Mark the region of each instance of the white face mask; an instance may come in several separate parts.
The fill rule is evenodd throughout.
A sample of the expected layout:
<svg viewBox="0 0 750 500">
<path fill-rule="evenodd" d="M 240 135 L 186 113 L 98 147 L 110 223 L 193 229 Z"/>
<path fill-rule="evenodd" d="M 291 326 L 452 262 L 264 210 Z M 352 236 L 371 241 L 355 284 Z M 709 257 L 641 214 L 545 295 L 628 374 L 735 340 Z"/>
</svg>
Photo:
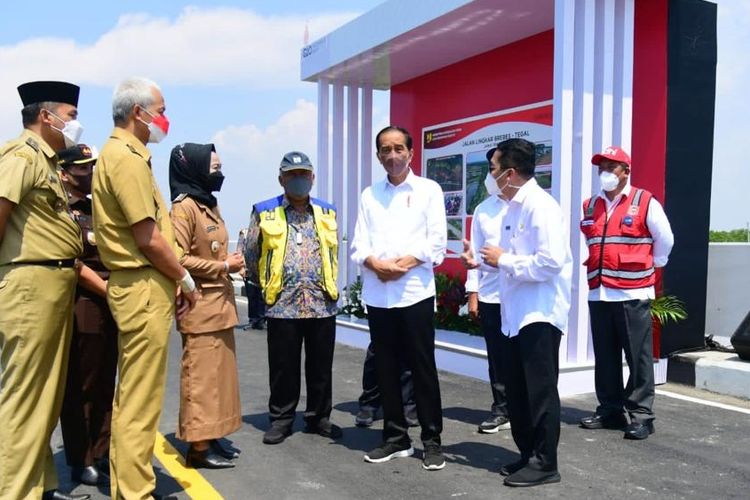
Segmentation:
<svg viewBox="0 0 750 500">
<path fill-rule="evenodd" d="M 608 192 L 615 190 L 619 184 L 619 180 L 618 176 L 611 172 L 604 171 L 599 174 L 600 184 L 603 191 Z"/>
<path fill-rule="evenodd" d="M 487 191 L 490 196 L 496 196 L 500 194 L 500 189 L 497 184 L 497 182 L 490 172 L 488 172 L 486 177 L 484 180 L 484 185 Z"/>
<path fill-rule="evenodd" d="M 64 123 L 64 127 L 61 129 L 53 126 L 51 127 L 58 131 L 63 135 L 65 146 L 67 149 L 77 145 L 83 132 L 83 125 L 77 120 L 71 120 L 66 122 L 60 117 L 48 110 L 49 113 L 56 118 Z"/>
</svg>

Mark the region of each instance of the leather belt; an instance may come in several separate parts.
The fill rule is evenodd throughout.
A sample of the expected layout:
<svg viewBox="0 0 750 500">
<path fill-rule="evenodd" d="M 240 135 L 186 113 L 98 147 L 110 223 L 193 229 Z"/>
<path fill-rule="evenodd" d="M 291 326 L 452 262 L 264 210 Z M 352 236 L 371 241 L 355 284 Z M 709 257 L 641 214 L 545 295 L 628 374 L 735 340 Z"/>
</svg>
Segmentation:
<svg viewBox="0 0 750 500">
<path fill-rule="evenodd" d="M 9 265 L 35 265 L 48 267 L 67 268 L 73 268 L 75 265 L 76 259 L 62 259 L 58 260 L 47 260 L 33 261 L 13 262 Z"/>
</svg>

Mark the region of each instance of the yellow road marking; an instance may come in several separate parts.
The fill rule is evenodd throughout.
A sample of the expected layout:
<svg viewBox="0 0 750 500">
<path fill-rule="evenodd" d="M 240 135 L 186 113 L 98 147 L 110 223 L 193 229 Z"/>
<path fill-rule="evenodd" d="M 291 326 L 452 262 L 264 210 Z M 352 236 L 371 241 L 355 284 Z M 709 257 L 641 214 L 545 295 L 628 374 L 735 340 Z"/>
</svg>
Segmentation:
<svg viewBox="0 0 750 500">
<path fill-rule="evenodd" d="M 155 445 L 154 454 L 159 461 L 175 480 L 182 486 L 184 490 L 192 499 L 209 500 L 223 500 L 223 498 L 204 477 L 193 468 L 187 468 L 183 457 L 165 438 L 161 433 L 157 433 Z"/>
</svg>

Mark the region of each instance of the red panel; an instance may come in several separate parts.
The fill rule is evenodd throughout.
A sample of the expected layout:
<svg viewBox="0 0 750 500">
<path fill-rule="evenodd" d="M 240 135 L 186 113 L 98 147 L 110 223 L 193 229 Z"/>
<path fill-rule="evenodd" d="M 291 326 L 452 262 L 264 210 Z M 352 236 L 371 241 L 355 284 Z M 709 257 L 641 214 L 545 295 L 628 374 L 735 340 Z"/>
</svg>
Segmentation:
<svg viewBox="0 0 750 500">
<path fill-rule="evenodd" d="M 391 118 L 392 124 L 404 127 L 413 134 L 415 155 L 412 164 L 418 173 L 421 169 L 421 132 L 424 127 L 455 120 L 552 99 L 553 93 L 553 72 L 554 38 L 552 31 L 547 31 L 446 67 L 395 86 L 391 90 Z"/>
<path fill-rule="evenodd" d="M 633 97 L 633 129 L 631 158 L 633 163 L 632 178 L 633 185 L 644 188 L 654 193 L 660 202 L 664 203 L 665 183 L 665 164 L 667 112 L 667 32 L 668 4 L 667 0 L 637 0 L 635 6 Z"/>
<path fill-rule="evenodd" d="M 667 116 L 667 69 L 668 45 L 667 40 L 668 0 L 637 0 L 635 6 L 633 97 L 633 128 L 631 157 L 633 165 L 631 177 L 633 185 L 644 188 L 654 193 L 658 200 L 663 203 L 665 198 L 665 175 Z M 660 358 L 660 328 L 655 324 L 653 341 L 655 358 Z M 661 289 L 661 272 L 657 276 L 657 290 Z"/>
</svg>

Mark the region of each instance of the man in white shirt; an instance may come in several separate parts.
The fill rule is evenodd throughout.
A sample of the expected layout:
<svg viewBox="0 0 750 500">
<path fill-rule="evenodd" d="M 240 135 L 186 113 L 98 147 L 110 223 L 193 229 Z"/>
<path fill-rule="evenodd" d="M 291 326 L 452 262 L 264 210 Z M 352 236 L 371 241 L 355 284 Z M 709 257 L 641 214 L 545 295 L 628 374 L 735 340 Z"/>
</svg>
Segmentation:
<svg viewBox="0 0 750 500">
<path fill-rule="evenodd" d="M 506 477 L 503 484 L 510 486 L 533 486 L 560 481 L 557 463 L 557 448 L 560 431 L 560 402 L 557 387 L 559 368 L 558 352 L 562 333 L 566 331 L 570 306 L 572 262 L 566 221 L 557 202 L 537 184 L 535 177 L 535 144 L 523 139 L 509 139 L 498 144 L 491 161 L 499 174 L 495 179 L 502 195 L 508 202 L 508 209 L 503 221 L 499 247 L 485 247 L 479 252 L 485 264 L 499 267 L 502 331 L 509 339 L 503 362 L 507 375 L 507 395 L 512 434 L 521 454 L 521 460 L 502 466 L 499 472 Z M 479 266 L 470 255 L 465 257 L 471 267 Z"/>
<path fill-rule="evenodd" d="M 654 432 L 652 407 L 655 395 L 653 365 L 652 324 L 649 302 L 655 298 L 656 269 L 666 265 L 674 240 L 669 222 L 660 203 L 647 191 L 632 187 L 629 182 L 631 160 L 627 153 L 619 147 L 612 146 L 592 157 L 592 164 L 597 165 L 602 191 L 584 202 L 581 229 L 586 238 L 590 254 L 586 262 L 589 285 L 589 305 L 595 361 L 595 386 L 599 404 L 594 415 L 581 419 L 581 426 L 587 429 L 625 428 L 624 438 L 642 440 Z M 623 350 L 629 369 L 629 380 L 624 388 L 621 363 Z M 630 415 L 630 424 L 626 421 L 623 410 Z"/>
<path fill-rule="evenodd" d="M 362 194 L 352 247 L 352 261 L 361 266 L 363 283 L 362 298 L 367 307 L 370 332 L 376 355 L 377 377 L 380 388 L 384 422 L 382 444 L 365 455 L 365 462 L 378 463 L 413 454 L 403 407 L 400 377 L 402 364 L 411 369 L 422 441 L 424 446 L 423 467 L 428 470 L 440 470 L 446 465 L 441 446 L 442 408 L 434 352 L 434 329 L 435 287 L 433 266 L 441 264 L 446 251 L 447 231 L 443 194 L 439 185 L 433 181 L 413 175 L 410 166 L 413 155 L 411 135 L 404 128 L 389 126 L 379 132 L 375 139 L 377 156 L 387 173 L 387 178 L 365 189 Z"/>
<path fill-rule="evenodd" d="M 510 429 L 505 385 L 506 378 L 502 368 L 502 350 L 506 347 L 507 339 L 501 332 L 501 323 L 498 269 L 482 263 L 478 269 L 468 269 L 465 286 L 468 296 L 468 311 L 471 318 L 479 321 L 486 345 L 490 385 L 493 399 L 490 414 L 478 427 L 479 433 L 495 433 L 501 430 Z M 472 255 L 478 255 L 479 249 L 488 246 L 498 247 L 503 218 L 507 210 L 507 203 L 500 198 L 500 192 L 493 175 L 499 175 L 491 161 L 496 148 L 492 148 L 485 153 L 490 167 L 484 182 L 489 196 L 475 207 L 471 228 L 471 241 L 464 241 L 465 249 L 470 248 Z"/>
</svg>

